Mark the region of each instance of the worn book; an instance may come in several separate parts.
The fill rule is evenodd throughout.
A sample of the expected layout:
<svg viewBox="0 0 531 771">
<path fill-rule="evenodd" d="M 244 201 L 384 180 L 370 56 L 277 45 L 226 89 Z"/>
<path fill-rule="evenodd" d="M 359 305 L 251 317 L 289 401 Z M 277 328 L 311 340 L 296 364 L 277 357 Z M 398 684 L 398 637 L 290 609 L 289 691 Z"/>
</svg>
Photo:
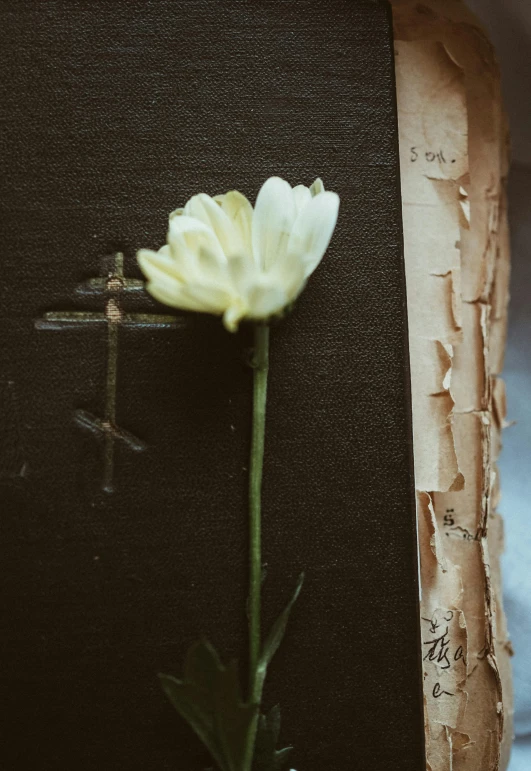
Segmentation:
<svg viewBox="0 0 531 771">
<path fill-rule="evenodd" d="M 200 191 L 213 195 L 237 188 L 253 201 L 265 178 L 276 175 L 307 186 L 319 175 L 341 198 L 339 221 L 329 251 L 288 317 L 272 327 L 263 495 L 264 627 L 271 625 L 302 571 L 307 575 L 263 692 L 265 707 L 281 706 L 280 746 L 293 745 L 286 770 L 505 771 L 512 737 L 511 650 L 502 605 L 499 559 L 503 544 L 497 463 L 505 417 L 503 366 L 509 260 L 506 195 L 508 135 L 494 50 L 473 16 L 456 0 L 328 0 L 265 0 L 53 1 L 0 5 L 4 171 L 0 188 L 3 280 L 0 289 L 0 472 L 2 595 L 2 769 L 18 770 L 209 771 L 214 761 L 163 695 L 156 673 L 181 674 L 185 651 L 202 634 L 246 672 L 247 494 L 253 382 L 250 327 L 229 335 L 217 319 L 160 306 L 146 291 L 135 253 L 164 243 L 168 214 Z"/>
<path fill-rule="evenodd" d="M 137 0 L 28 2 L 1 4 L 3 119 L 0 445 L 2 605 L 2 769 L 12 770 L 204 771 L 213 763 L 191 730 L 166 701 L 155 676 L 161 671 L 180 675 L 185 650 L 203 634 L 229 659 L 246 663 L 247 485 L 252 389 L 248 329 L 230 336 L 217 318 L 170 311 L 148 297 L 135 259 L 138 248 L 163 244 L 168 214 L 200 190 L 213 195 L 237 188 L 253 200 L 263 180 L 274 174 L 307 186 L 319 175 L 342 198 L 339 220 L 331 248 L 290 316 L 272 332 L 263 501 L 265 578 L 263 588 L 265 628 L 288 600 L 298 574 L 305 570 L 306 581 L 267 681 L 264 703 L 282 707 L 281 741 L 294 747 L 289 764 L 298 771 L 421 770 L 425 768 L 419 595 L 408 342 L 391 8 L 378 0 L 283 1 L 165 0 L 147 4 Z"/>
</svg>

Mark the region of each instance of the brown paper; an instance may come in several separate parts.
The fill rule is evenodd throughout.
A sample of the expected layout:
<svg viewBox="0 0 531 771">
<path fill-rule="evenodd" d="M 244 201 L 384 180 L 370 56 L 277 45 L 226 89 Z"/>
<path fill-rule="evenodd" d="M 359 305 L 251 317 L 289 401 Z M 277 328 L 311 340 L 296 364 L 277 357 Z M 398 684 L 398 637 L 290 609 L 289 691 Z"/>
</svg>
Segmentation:
<svg viewBox="0 0 531 771">
<path fill-rule="evenodd" d="M 505 390 L 499 375 L 502 367 L 507 314 L 509 254 L 505 185 L 507 170 L 507 132 L 501 104 L 499 74 L 492 47 L 473 17 L 457 0 L 393 0 L 406 271 L 409 315 L 415 469 L 418 504 L 427 766 L 432 771 L 462 770 L 487 771 L 506 768 L 512 732 L 512 702 L 509 659 L 510 649 L 502 606 L 499 560 L 503 542 L 500 516 L 494 513 L 500 490 L 496 461 L 501 448 L 501 431 L 505 423 Z"/>
</svg>

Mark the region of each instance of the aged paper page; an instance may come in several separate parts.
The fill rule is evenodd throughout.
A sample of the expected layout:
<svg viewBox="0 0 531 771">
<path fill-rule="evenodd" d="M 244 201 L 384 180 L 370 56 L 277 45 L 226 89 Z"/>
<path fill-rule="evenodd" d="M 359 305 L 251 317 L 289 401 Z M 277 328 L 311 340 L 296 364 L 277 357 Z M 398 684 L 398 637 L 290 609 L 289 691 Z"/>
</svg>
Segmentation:
<svg viewBox="0 0 531 771">
<path fill-rule="evenodd" d="M 500 490 L 496 465 L 505 417 L 504 386 L 499 376 L 502 366 L 507 313 L 509 258 L 505 189 L 507 170 L 507 133 L 502 110 L 498 70 L 492 48 L 473 18 L 459 2 L 431 0 L 420 5 L 408 0 L 394 0 L 396 68 L 412 384 L 415 469 L 418 505 L 422 598 L 422 623 L 428 769 L 437 770 L 493 771 L 507 766 L 512 736 L 512 701 L 509 660 L 510 648 L 502 605 L 499 558 L 503 545 L 502 521 L 495 509 Z"/>
</svg>

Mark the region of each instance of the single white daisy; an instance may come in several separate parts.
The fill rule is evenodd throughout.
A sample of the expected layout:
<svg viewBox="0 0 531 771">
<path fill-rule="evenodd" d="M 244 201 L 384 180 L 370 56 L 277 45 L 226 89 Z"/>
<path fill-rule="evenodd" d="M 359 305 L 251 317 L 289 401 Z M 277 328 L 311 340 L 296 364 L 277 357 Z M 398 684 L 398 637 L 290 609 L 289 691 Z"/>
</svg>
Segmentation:
<svg viewBox="0 0 531 771">
<path fill-rule="evenodd" d="M 154 298 L 167 305 L 181 309 L 221 315 L 228 331 L 235 331 L 242 319 L 265 321 L 277 315 L 294 302 L 303 289 L 308 278 L 320 263 L 328 246 L 337 221 L 339 198 L 336 193 L 325 191 L 321 180 L 317 179 L 310 188 L 300 185 L 293 188 L 279 177 L 271 177 L 263 185 L 258 195 L 254 209 L 246 197 L 236 190 L 213 198 L 203 193 L 193 196 L 182 209 L 175 210 L 170 216 L 167 244 L 157 252 L 145 249 L 138 251 L 138 262 L 148 281 L 147 288 Z"/>
</svg>

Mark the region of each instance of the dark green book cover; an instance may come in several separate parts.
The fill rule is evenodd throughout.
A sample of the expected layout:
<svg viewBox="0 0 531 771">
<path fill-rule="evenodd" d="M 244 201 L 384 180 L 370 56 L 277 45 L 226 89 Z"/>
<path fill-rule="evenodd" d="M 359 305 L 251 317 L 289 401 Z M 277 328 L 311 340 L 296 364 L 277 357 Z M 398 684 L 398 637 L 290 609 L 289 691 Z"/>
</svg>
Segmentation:
<svg viewBox="0 0 531 771">
<path fill-rule="evenodd" d="M 386 3 L 375 0 L 231 0 L 48 0 L 3 1 L 0 6 L 2 94 L 0 429 L 0 515 L 2 711 L 1 764 L 6 771 L 96 771 L 202 771 L 212 764 L 203 748 L 166 700 L 155 677 L 159 670 L 179 675 L 186 647 L 204 633 L 226 658 L 246 656 L 247 483 L 252 391 L 248 329 L 230 336 L 216 318 L 168 311 L 145 294 L 134 254 L 140 248 L 164 243 L 168 214 L 196 192 L 220 193 L 236 187 L 252 199 L 271 174 L 308 185 L 319 175 L 342 199 L 334 242 L 290 317 L 272 331 L 263 503 L 264 626 L 268 628 L 304 569 L 307 578 L 266 685 L 265 706 L 282 705 L 282 741 L 295 747 L 290 763 L 298 771 L 420 771 L 424 768 L 417 571 L 406 316 L 390 13 Z"/>
</svg>

